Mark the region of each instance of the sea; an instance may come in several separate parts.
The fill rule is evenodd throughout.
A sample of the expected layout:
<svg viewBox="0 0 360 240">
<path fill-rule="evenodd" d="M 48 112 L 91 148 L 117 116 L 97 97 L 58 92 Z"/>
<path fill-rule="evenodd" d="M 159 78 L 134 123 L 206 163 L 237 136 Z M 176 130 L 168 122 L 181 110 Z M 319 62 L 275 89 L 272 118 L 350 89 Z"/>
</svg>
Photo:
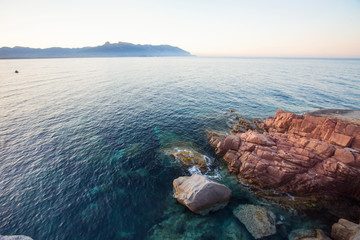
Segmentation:
<svg viewBox="0 0 360 240">
<path fill-rule="evenodd" d="M 245 186 L 237 183 L 234 175 L 229 174 L 223 160 L 215 155 L 206 138 L 206 130 L 229 132 L 228 115 L 230 109 L 246 119 L 272 117 L 279 108 L 299 114 L 320 109 L 360 109 L 360 59 L 245 58 L 195 57 L 139 58 L 84 58 L 0 60 L 0 235 L 27 235 L 36 240 L 49 239 L 99 240 L 114 239 L 254 239 L 243 224 L 233 214 L 233 210 L 241 204 L 252 204 L 266 207 L 276 215 L 278 227 L 276 234 L 265 239 L 288 239 L 289 232 L 302 228 L 322 228 L 328 235 L 331 229 L 326 213 L 311 214 L 278 206 L 259 198 Z M 230 202 L 224 209 L 202 216 L 192 213 L 173 198 L 173 180 L 180 176 L 189 176 L 194 173 L 202 174 L 229 187 L 233 192 Z M 171 152 L 183 149 L 199 152 L 208 163 L 208 169 L 203 173 L 192 167 L 185 167 L 171 157 Z"/>
</svg>

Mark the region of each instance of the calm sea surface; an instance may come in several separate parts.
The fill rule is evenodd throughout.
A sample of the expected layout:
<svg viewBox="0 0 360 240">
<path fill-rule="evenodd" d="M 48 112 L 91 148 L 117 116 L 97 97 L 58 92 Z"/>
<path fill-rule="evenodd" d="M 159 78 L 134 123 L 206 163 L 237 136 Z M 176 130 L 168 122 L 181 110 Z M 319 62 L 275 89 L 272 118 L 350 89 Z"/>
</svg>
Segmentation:
<svg viewBox="0 0 360 240">
<path fill-rule="evenodd" d="M 320 227 L 329 232 L 326 220 L 294 211 L 290 212 L 257 199 L 251 192 L 235 183 L 235 177 L 227 175 L 226 168 L 207 143 L 205 130 L 226 130 L 226 113 L 230 108 L 248 118 L 273 116 L 278 108 L 297 113 L 324 108 L 345 108 L 360 109 L 360 60 L 207 58 L 190 57 L 186 58 L 114 58 L 68 59 L 0 60 L 0 235 L 24 234 L 37 239 L 181 239 L 253 239 L 242 224 L 232 216 L 232 210 L 240 204 L 245 203 L 263 205 L 272 210 L 283 224 L 276 235 L 267 239 L 284 239 L 291 230 L 304 227 Z M 194 215 L 172 198 L 172 181 L 179 176 L 191 174 L 195 169 L 186 169 L 166 154 L 180 146 L 197 150 L 209 161 L 209 169 L 205 174 L 233 189 L 233 196 L 228 206 L 222 210 L 204 217 Z"/>
</svg>

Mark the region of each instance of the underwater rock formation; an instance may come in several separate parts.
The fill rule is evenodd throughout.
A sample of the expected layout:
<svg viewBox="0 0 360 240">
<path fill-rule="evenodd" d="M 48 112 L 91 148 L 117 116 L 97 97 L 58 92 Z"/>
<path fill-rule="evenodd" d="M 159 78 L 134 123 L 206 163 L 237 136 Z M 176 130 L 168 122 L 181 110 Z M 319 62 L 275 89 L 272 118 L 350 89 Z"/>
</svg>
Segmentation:
<svg viewBox="0 0 360 240">
<path fill-rule="evenodd" d="M 331 232 L 331 237 L 335 240 L 359 240 L 360 238 L 360 224 L 356 224 L 345 219 L 339 219 L 338 223 L 333 224 Z"/>
<path fill-rule="evenodd" d="M 241 226 L 235 218 L 229 218 L 223 221 L 214 217 L 210 218 L 205 217 L 194 214 L 189 214 L 182 212 L 173 212 L 168 218 L 153 227 L 150 232 L 152 233 L 149 239 L 154 240 L 175 240 L 206 239 L 243 240 L 248 240 L 253 239 L 243 226 Z"/>
<path fill-rule="evenodd" d="M 324 232 L 320 229 L 298 229 L 291 232 L 288 237 L 289 240 L 331 240 L 330 238 L 326 236 Z"/>
<path fill-rule="evenodd" d="M 163 155 L 168 156 L 171 164 L 175 163 L 177 165 L 181 166 L 189 172 L 192 173 L 200 173 L 204 174 L 208 172 L 212 167 L 213 159 L 206 154 L 201 147 L 194 143 L 189 141 L 185 141 L 179 136 L 175 132 L 169 131 L 164 131 L 159 129 L 155 126 L 154 131 L 155 135 L 157 136 L 160 143 L 160 146 L 158 152 Z"/>
<path fill-rule="evenodd" d="M 228 136 L 220 142 L 218 138 L 214 140 L 210 134 L 209 142 L 213 143 L 217 142 L 216 153 L 223 156 L 228 165 L 230 172 L 237 174 L 239 178 L 247 179 L 248 183 L 266 189 L 276 189 L 281 192 L 296 195 L 307 195 L 316 194 L 320 196 L 326 195 L 333 197 L 344 195 L 360 201 L 360 125 L 333 118 L 322 118 L 285 112 L 279 109 L 274 118 L 265 119 L 262 125 L 266 132 L 262 133 L 251 130 L 246 132 Z"/>
<path fill-rule="evenodd" d="M 232 191 L 224 185 L 210 180 L 206 177 L 198 174 L 194 174 L 189 177 L 186 176 L 177 178 L 173 182 L 174 189 L 175 191 L 174 196 L 178 202 L 186 206 L 193 212 L 203 215 L 207 214 L 211 211 L 216 211 L 226 206 L 231 196 Z"/>
<path fill-rule="evenodd" d="M 188 150 L 178 150 L 178 151 L 171 153 L 170 156 L 171 156 L 176 160 L 177 160 L 183 165 L 187 167 L 190 167 L 195 166 L 202 172 L 206 171 L 207 169 L 207 164 L 203 156 L 200 154 L 194 151 Z"/>
<path fill-rule="evenodd" d="M 242 222 L 255 239 L 258 239 L 275 234 L 276 232 L 276 218 L 275 214 L 263 207 L 247 204 L 243 205 L 239 205 L 233 212 L 236 217 Z"/>
</svg>

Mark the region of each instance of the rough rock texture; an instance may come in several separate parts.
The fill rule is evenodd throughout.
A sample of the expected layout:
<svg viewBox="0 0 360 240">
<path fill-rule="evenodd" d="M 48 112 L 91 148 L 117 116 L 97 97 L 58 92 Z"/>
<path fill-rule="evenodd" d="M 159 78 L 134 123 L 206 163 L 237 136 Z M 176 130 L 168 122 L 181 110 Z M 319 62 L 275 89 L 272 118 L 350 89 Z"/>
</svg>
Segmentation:
<svg viewBox="0 0 360 240">
<path fill-rule="evenodd" d="M 179 202 L 187 207 L 192 211 L 199 214 L 204 215 L 211 211 L 215 211 L 220 209 L 226 206 L 231 196 L 231 190 L 224 185 L 218 183 L 210 180 L 206 176 L 195 174 L 190 177 L 179 177 L 173 181 L 173 186 L 175 191 L 174 196 L 177 200 Z"/>
<path fill-rule="evenodd" d="M 257 239 L 272 235 L 276 233 L 276 218 L 275 214 L 263 207 L 247 204 L 238 206 L 234 211 L 233 210 L 234 215 L 242 222 L 255 239 Z"/>
<path fill-rule="evenodd" d="M 335 240 L 360 240 L 360 224 L 356 224 L 345 219 L 339 219 L 338 223 L 333 224 L 331 232 L 331 237 Z"/>
<path fill-rule="evenodd" d="M 263 134 L 250 130 L 244 133 L 239 133 L 227 137 L 221 141 L 217 138 L 216 153 L 224 156 L 224 160 L 229 163 L 228 168 L 240 178 L 248 179 L 249 183 L 256 185 L 262 188 L 275 188 L 279 191 L 296 195 L 307 195 L 314 194 L 334 197 L 339 196 L 348 196 L 360 201 L 360 125 L 338 119 L 316 117 L 285 112 L 279 109 L 274 118 L 265 119 L 262 127 L 266 130 Z M 213 141 L 210 135 L 210 142 Z"/>
<path fill-rule="evenodd" d="M 33 240 L 33 239 L 27 236 L 22 235 L 18 235 L 4 236 L 0 235 L 0 240 Z"/>
<path fill-rule="evenodd" d="M 178 151 L 171 153 L 170 157 L 171 156 L 176 160 L 177 160 L 183 165 L 187 167 L 189 167 L 196 166 L 200 171 L 204 172 L 207 168 L 207 164 L 205 160 L 200 153 L 194 152 L 196 151 L 186 150 L 178 150 Z"/>
<path fill-rule="evenodd" d="M 320 229 L 298 229 L 291 232 L 288 237 L 289 240 L 331 240 L 330 238 L 326 236 L 324 232 Z"/>
</svg>

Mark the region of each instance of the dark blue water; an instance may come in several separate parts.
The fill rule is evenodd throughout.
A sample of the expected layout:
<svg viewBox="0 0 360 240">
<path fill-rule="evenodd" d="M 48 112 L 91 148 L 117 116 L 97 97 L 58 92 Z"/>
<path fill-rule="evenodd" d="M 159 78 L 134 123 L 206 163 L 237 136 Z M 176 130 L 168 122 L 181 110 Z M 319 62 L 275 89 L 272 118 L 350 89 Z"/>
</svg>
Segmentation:
<svg viewBox="0 0 360 240">
<path fill-rule="evenodd" d="M 234 177 L 227 174 L 226 168 L 207 143 L 205 130 L 226 130 L 225 112 L 231 108 L 249 118 L 273 116 L 278 108 L 298 113 L 323 108 L 349 108 L 360 109 L 360 60 L 203 58 L 95 58 L 82 59 L 0 60 L 0 234 L 23 234 L 38 239 L 216 239 L 252 239 L 244 227 L 232 215 L 231 210 L 241 203 L 265 204 L 250 192 L 236 184 Z M 210 163 L 206 175 L 226 184 L 234 191 L 232 200 L 225 209 L 204 218 L 191 213 L 172 198 L 172 179 L 182 175 L 189 175 L 190 171 L 172 160 L 166 153 L 180 146 L 194 149 L 207 157 Z M 326 223 L 301 213 L 289 212 L 279 207 L 268 205 L 285 224 L 284 228 L 270 239 L 286 239 L 286 233 L 298 227 L 315 226 L 328 230 Z"/>
</svg>

